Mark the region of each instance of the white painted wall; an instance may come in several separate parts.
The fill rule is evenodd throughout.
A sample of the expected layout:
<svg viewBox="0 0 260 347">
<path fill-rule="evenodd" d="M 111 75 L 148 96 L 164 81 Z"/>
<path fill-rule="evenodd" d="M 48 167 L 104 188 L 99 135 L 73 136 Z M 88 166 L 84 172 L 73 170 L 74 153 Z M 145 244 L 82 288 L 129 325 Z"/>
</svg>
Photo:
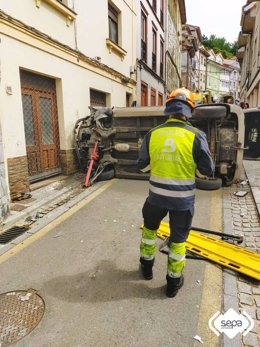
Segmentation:
<svg viewBox="0 0 260 347">
<path fill-rule="evenodd" d="M 94 72 L 88 66 L 72 56 L 68 58 L 66 54 L 59 58 L 60 54 L 49 47 L 44 47 L 40 42 L 34 41 L 30 38 L 21 36 L 16 40 L 7 36 L 18 35 L 22 32 L 11 32 L 10 28 L 5 28 L 7 35 L 1 34 L 1 70 L 0 99 L 3 137 L 5 146 L 5 158 L 16 157 L 26 155 L 25 137 L 24 132 L 19 67 L 33 72 L 55 78 L 57 82 L 57 97 L 58 105 L 61 149 L 68 149 L 73 147 L 72 131 L 76 120 L 80 117 L 87 115 L 90 102 L 90 88 L 109 94 L 110 106 L 125 106 L 126 100 L 126 92 L 132 94 L 135 100 L 135 92 L 134 85 L 129 86 L 123 85 L 121 81 L 97 68 Z M 110 54 L 106 45 L 106 38 L 108 38 L 108 9 L 106 0 L 100 0 L 96 2 L 92 2 L 81 0 L 68 0 L 68 4 L 78 13 L 74 24 L 66 25 L 66 17 L 43 0 L 37 8 L 35 0 L 0 0 L 0 8 L 9 15 L 50 36 L 54 39 L 74 49 L 78 47 L 83 54 L 90 57 L 101 56 L 101 63 L 130 78 L 130 66 L 135 65 L 136 57 L 136 12 L 134 0 L 114 0 L 114 5 L 121 11 L 122 25 L 122 47 L 128 52 L 123 60 L 114 53 Z M 12 87 L 12 96 L 6 93 L 6 87 Z M 27 44 L 21 41 L 26 40 Z"/>
<path fill-rule="evenodd" d="M 96 89 L 111 95 L 111 106 L 125 106 L 126 92 L 134 93 L 131 88 L 127 87 L 122 88 L 121 84 L 103 76 L 102 73 L 98 74 L 80 66 L 76 61 L 73 63 L 59 58 L 5 36 L 1 36 L 1 43 L 2 48 L 1 55 L 1 66 L 2 82 L 0 86 L 2 128 L 5 145 L 5 157 L 9 158 L 26 155 L 25 136 L 24 131 L 19 68 L 25 69 L 57 79 L 57 88 L 58 110 L 61 149 L 69 149 L 73 147 L 73 130 L 76 120 L 81 117 L 86 116 L 89 112 L 88 107 L 90 104 L 90 88 Z M 4 89 L 9 85 L 12 89 L 12 95 L 7 95 Z"/>
<path fill-rule="evenodd" d="M 39 9 L 36 5 L 36 0 L 0 0 L 0 9 L 13 17 L 34 28 L 67 45 L 73 48 L 75 48 L 74 24 L 67 26 L 65 16 L 56 10 L 43 0 L 42 0 Z"/>
<path fill-rule="evenodd" d="M 135 0 L 114 0 L 113 3 L 120 13 L 120 22 L 119 29 L 120 33 L 119 46 L 124 49 L 127 53 L 122 61 L 120 56 L 114 52 L 110 53 L 106 44 L 106 39 L 109 38 L 108 15 L 108 1 L 104 0 L 92 1 L 91 4 L 87 1 L 75 0 L 75 11 L 78 13 L 76 21 L 76 27 L 78 49 L 86 55 L 92 58 L 97 56 L 101 58 L 101 62 L 130 77 L 130 66 L 135 65 L 136 59 L 136 15 Z"/>
</svg>

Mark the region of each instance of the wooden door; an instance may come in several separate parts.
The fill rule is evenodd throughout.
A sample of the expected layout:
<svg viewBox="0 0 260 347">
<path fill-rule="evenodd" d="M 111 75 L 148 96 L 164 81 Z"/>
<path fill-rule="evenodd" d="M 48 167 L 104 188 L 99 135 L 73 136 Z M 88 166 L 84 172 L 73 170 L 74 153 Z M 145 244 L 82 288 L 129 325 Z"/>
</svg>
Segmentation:
<svg viewBox="0 0 260 347">
<path fill-rule="evenodd" d="M 22 97 L 24 121 L 26 145 L 29 171 L 29 175 L 32 179 L 43 178 L 48 176 L 58 171 L 59 167 L 59 145 L 58 126 L 55 94 L 28 88 L 22 88 Z"/>
<path fill-rule="evenodd" d="M 147 84 L 146 84 L 143 82 L 141 82 L 141 106 L 147 106 L 148 104 L 148 88 Z"/>
</svg>

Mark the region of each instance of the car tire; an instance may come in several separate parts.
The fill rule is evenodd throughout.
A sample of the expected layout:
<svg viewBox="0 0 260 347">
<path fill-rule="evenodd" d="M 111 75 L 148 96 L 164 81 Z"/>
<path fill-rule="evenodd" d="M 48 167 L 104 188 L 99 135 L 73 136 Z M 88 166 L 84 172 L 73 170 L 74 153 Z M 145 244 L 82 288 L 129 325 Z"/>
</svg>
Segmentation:
<svg viewBox="0 0 260 347">
<path fill-rule="evenodd" d="M 222 179 L 218 178 L 213 178 L 207 179 L 197 178 L 197 176 L 195 180 L 196 186 L 196 188 L 202 190 L 216 190 L 222 187 Z"/>
<path fill-rule="evenodd" d="M 113 178 L 114 178 L 115 174 L 115 172 L 114 168 L 110 168 L 107 170 L 105 170 L 98 176 L 97 181 L 102 181 L 109 180 Z"/>
</svg>

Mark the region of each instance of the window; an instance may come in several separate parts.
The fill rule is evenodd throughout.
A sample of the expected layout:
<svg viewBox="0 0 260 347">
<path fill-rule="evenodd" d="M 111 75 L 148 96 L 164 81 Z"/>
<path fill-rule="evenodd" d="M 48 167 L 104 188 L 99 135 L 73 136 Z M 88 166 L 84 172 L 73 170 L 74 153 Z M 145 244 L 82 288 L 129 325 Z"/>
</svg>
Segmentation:
<svg viewBox="0 0 260 347">
<path fill-rule="evenodd" d="M 157 8 L 157 0 L 152 0 L 152 7 L 155 12 L 156 12 Z"/>
<path fill-rule="evenodd" d="M 109 31 L 109 39 L 113 41 L 114 43 L 118 44 L 118 14 L 115 10 L 111 5 L 108 5 L 108 13 Z"/>
<path fill-rule="evenodd" d="M 90 105 L 93 106 L 99 106 L 106 107 L 106 94 L 102 92 L 91 89 L 90 90 Z"/>
<path fill-rule="evenodd" d="M 158 106 L 162 106 L 163 104 L 163 95 L 160 93 L 158 93 Z"/>
<path fill-rule="evenodd" d="M 150 102 L 151 106 L 156 106 L 156 90 L 153 88 L 151 88 L 151 101 Z"/>
<path fill-rule="evenodd" d="M 141 59 L 146 62 L 147 62 L 147 18 L 144 12 L 142 10 L 141 15 Z"/>
<path fill-rule="evenodd" d="M 156 30 L 154 27 L 152 30 L 152 69 L 155 73 L 156 72 L 157 56 L 157 35 Z"/>
<path fill-rule="evenodd" d="M 162 39 L 160 41 L 160 77 L 163 78 L 164 70 L 164 43 Z"/>
<path fill-rule="evenodd" d="M 148 87 L 146 83 L 142 82 L 141 83 L 141 106 L 147 106 L 148 104 Z"/>
<path fill-rule="evenodd" d="M 164 24 L 164 0 L 160 0 L 160 22 L 163 27 Z"/>
</svg>

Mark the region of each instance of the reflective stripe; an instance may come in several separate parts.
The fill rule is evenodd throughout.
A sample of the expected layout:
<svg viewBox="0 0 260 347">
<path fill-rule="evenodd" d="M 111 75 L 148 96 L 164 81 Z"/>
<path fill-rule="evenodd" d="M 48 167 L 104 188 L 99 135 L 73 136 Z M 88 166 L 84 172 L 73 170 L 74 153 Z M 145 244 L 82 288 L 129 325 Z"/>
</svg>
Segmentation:
<svg viewBox="0 0 260 347">
<path fill-rule="evenodd" d="M 181 273 L 176 273 L 169 271 L 167 272 L 169 277 L 176 278 L 180 278 L 181 277 Z"/>
<path fill-rule="evenodd" d="M 151 175 L 150 180 L 156 183 L 166 184 L 173 185 L 193 185 L 195 183 L 195 179 L 176 179 L 164 178 L 153 176 L 152 177 Z"/>
<path fill-rule="evenodd" d="M 152 260 L 156 257 L 152 256 L 148 256 L 144 254 L 141 253 L 140 255 L 141 257 L 142 258 L 146 260 Z"/>
<path fill-rule="evenodd" d="M 155 239 L 146 239 L 142 238 L 142 243 L 149 245 L 154 245 L 156 243 Z"/>
<path fill-rule="evenodd" d="M 171 197 L 181 198 L 190 197 L 195 195 L 195 189 L 187 191 L 173 191 L 160 188 L 155 187 L 150 184 L 150 191 L 159 195 Z"/>
<path fill-rule="evenodd" d="M 150 165 L 147 165 L 146 167 L 140 170 L 141 172 L 146 173 L 144 172 L 149 172 L 150 170 Z"/>
<path fill-rule="evenodd" d="M 179 261 L 181 261 L 185 260 L 185 255 L 182 255 L 174 253 L 169 253 L 169 257 L 172 259 Z"/>
</svg>

